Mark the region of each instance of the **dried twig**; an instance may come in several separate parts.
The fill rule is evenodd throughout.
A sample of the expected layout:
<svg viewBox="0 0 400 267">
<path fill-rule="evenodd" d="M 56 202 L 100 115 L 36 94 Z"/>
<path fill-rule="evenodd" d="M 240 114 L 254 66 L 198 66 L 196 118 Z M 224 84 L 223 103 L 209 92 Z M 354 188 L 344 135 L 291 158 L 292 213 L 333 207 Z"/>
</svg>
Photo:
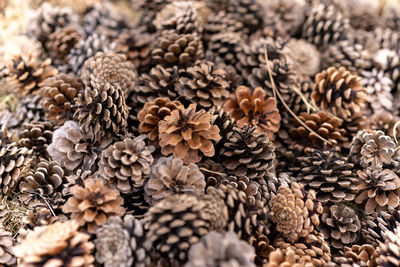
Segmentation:
<svg viewBox="0 0 400 267">
<path fill-rule="evenodd" d="M 224 177 L 224 178 L 227 177 L 227 174 L 219 172 L 212 171 L 208 169 L 201 167 L 202 168 L 198 168 L 202 171 L 203 171 L 214 174 Z"/>
</svg>

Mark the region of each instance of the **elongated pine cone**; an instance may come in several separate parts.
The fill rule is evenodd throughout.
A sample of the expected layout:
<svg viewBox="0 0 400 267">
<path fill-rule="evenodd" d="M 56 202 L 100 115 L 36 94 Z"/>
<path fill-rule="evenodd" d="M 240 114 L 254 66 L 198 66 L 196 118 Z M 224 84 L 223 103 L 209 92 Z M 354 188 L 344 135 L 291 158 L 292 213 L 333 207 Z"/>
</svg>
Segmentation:
<svg viewBox="0 0 400 267">
<path fill-rule="evenodd" d="M 179 106 L 161 121 L 159 123 L 159 144 L 161 147 L 162 154 L 166 156 L 173 153 L 174 157 L 181 158 L 184 162 L 186 164 L 199 162 L 203 155 L 207 157 L 213 157 L 215 152 L 213 141 L 217 141 L 220 139 L 219 130 L 217 126 L 211 124 L 212 115 L 206 112 L 202 109 L 196 112 L 196 104 L 191 104 L 186 110 L 183 106 Z"/>
<path fill-rule="evenodd" d="M 273 97 L 266 98 L 266 91 L 260 87 L 256 88 L 252 93 L 248 87 L 243 86 L 239 86 L 236 90 L 234 95 L 231 96 L 230 99 L 225 102 L 224 106 L 224 110 L 229 113 L 230 117 L 235 120 L 237 125 L 241 128 L 243 128 L 245 124 L 256 126 L 259 133 L 266 133 L 269 139 L 273 140 L 274 133 L 278 131 L 281 118 L 277 106 L 276 99 L 272 98 Z"/>
<path fill-rule="evenodd" d="M 20 145 L 28 148 L 33 150 L 34 155 L 42 157 L 48 158 L 47 149 L 48 145 L 52 142 L 53 131 L 54 127 L 52 123 L 46 121 L 46 122 L 41 121 L 41 122 L 24 123 L 21 130 L 22 130 L 19 134 L 20 139 L 19 142 Z"/>
<path fill-rule="evenodd" d="M 83 186 L 77 185 L 73 186 L 70 190 L 71 196 L 64 205 L 62 209 L 63 213 L 71 213 L 71 219 L 74 219 L 91 234 L 96 233 L 96 230 L 102 225 L 106 223 L 108 217 L 116 215 L 117 216 L 121 216 L 125 214 L 125 209 L 123 206 L 123 200 L 118 190 L 113 188 L 106 184 L 103 179 L 88 178 L 83 182 Z"/>
</svg>

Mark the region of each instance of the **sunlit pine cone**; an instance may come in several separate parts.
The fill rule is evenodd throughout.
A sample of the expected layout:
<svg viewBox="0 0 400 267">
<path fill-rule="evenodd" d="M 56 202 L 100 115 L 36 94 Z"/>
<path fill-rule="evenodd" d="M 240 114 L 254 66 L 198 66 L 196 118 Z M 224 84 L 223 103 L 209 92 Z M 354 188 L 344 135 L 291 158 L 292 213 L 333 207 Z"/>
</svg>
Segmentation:
<svg viewBox="0 0 400 267">
<path fill-rule="evenodd" d="M 400 88 L 400 73 L 398 73 L 397 69 L 399 68 L 400 62 L 400 56 L 395 50 L 387 49 L 380 49 L 375 53 L 374 58 L 374 64 L 378 70 L 384 71 L 384 75 L 392 80 L 392 92 L 398 92 Z"/>
<path fill-rule="evenodd" d="M 396 231 L 392 232 L 393 231 L 388 231 L 384 233 L 385 241 L 384 243 L 380 243 L 378 249 L 377 247 L 377 251 L 379 255 L 377 259 L 378 266 L 396 266 L 400 265 L 400 257 L 398 256 L 400 253 L 400 229 L 397 228 Z"/>
<path fill-rule="evenodd" d="M 366 89 L 367 97 L 367 101 L 369 105 L 372 109 L 374 114 L 378 112 L 383 110 L 391 112 L 394 106 L 393 103 L 394 98 L 391 92 L 392 86 L 393 88 L 393 83 L 391 79 L 385 76 L 383 72 L 378 70 L 374 68 L 372 71 L 362 71 L 362 78 L 361 82 Z"/>
<path fill-rule="evenodd" d="M 49 158 L 47 151 L 47 146 L 51 143 L 53 134 L 54 126 L 52 123 L 45 121 L 47 122 L 41 122 L 23 123 L 21 131 L 19 134 L 19 139 L 20 137 L 19 143 L 20 145 L 28 148 L 33 150 L 34 155 L 45 158 Z"/>
</svg>

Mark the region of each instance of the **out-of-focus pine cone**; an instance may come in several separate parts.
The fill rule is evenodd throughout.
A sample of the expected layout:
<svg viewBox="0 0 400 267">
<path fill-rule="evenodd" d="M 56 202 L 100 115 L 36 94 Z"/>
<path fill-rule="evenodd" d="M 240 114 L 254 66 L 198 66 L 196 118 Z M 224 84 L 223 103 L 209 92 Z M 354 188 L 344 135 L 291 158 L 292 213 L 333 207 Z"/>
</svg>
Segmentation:
<svg viewBox="0 0 400 267">
<path fill-rule="evenodd" d="M 156 98 L 155 100 L 150 102 L 146 102 L 143 108 L 139 112 L 137 116 L 140 122 L 139 127 L 140 132 L 148 135 L 149 140 L 156 141 L 159 137 L 159 132 L 158 123 L 162 120 L 167 116 L 171 115 L 172 111 L 178 108 L 178 107 L 183 105 L 178 101 L 172 101 L 167 98 Z"/>
<path fill-rule="evenodd" d="M 132 193 L 134 187 L 137 188 L 143 186 L 144 181 L 150 173 L 150 167 L 153 162 L 152 152 L 154 151 L 154 146 L 146 146 L 144 140 L 146 137 L 142 135 L 134 138 L 128 137 L 124 138 L 122 141 L 111 144 L 107 149 L 102 152 L 99 164 L 99 171 L 102 176 L 112 184 L 116 184 L 116 186 L 120 192 L 125 194 Z"/>
<path fill-rule="evenodd" d="M 8 69 L 8 79 L 11 84 L 15 84 L 16 90 L 21 96 L 25 96 L 31 94 L 35 94 L 39 92 L 40 87 L 42 87 L 46 78 L 56 75 L 58 71 L 51 66 L 51 59 L 47 59 L 40 63 L 38 62 L 36 57 L 31 54 L 26 58 L 22 57 L 24 56 L 18 55 L 14 56 L 11 60 Z"/>
<path fill-rule="evenodd" d="M 90 233 L 96 233 L 96 230 L 102 225 L 106 223 L 108 217 L 113 216 L 123 216 L 125 212 L 125 208 L 123 206 L 123 200 L 118 190 L 113 188 L 106 184 L 103 179 L 88 178 L 84 182 L 83 186 L 76 185 L 70 189 L 72 195 L 63 206 L 62 211 L 65 213 L 71 213 L 71 219 L 77 220 L 80 226 L 84 227 Z"/>
<path fill-rule="evenodd" d="M 363 71 L 362 74 L 362 81 L 361 79 L 362 84 L 366 89 L 367 97 L 367 101 L 369 105 L 372 109 L 374 113 L 384 110 L 388 111 L 392 111 L 393 107 L 393 102 L 394 98 L 391 92 L 393 82 L 390 78 L 386 77 L 383 72 L 378 70 L 374 68 L 372 71 Z"/>
<path fill-rule="evenodd" d="M 393 231 L 388 231 L 384 233 L 385 241 L 384 243 L 380 243 L 378 249 L 377 247 L 377 251 L 379 255 L 377 259 L 378 266 L 396 266 L 400 265 L 400 256 L 399 258 L 400 250 L 400 229 L 397 228 L 396 231 L 392 232 Z"/>
<path fill-rule="evenodd" d="M 173 65 L 184 66 L 192 64 L 197 60 L 202 59 L 204 56 L 203 46 L 201 40 L 197 35 L 193 34 L 180 34 L 164 32 L 166 33 L 157 38 L 156 44 L 154 48 L 151 53 L 154 61 L 165 66 L 171 66 Z"/>
<path fill-rule="evenodd" d="M 207 157 L 213 157 L 215 152 L 213 141 L 217 141 L 220 139 L 219 130 L 217 126 L 211 124 L 212 115 L 206 112 L 202 109 L 196 112 L 196 104 L 191 104 L 186 110 L 183 106 L 179 106 L 161 121 L 159 123 L 159 144 L 161 147 L 162 154 L 166 156 L 173 153 L 174 157 L 182 159 L 185 164 L 194 163 L 200 161 L 203 155 Z"/>
<path fill-rule="evenodd" d="M 320 68 L 321 56 L 319 52 L 316 47 L 312 44 L 302 39 L 297 39 L 291 38 L 287 45 L 288 50 L 287 52 L 293 63 L 293 68 L 297 73 L 310 76 L 314 75 L 318 72 Z M 288 2 L 300 2 L 297 0 L 288 0 Z"/>
<path fill-rule="evenodd" d="M 392 157 L 394 153 L 395 144 L 391 137 L 386 135 L 381 131 L 359 131 L 353 139 L 350 147 L 350 151 L 349 156 L 355 164 L 359 164 L 364 168 L 370 167 L 374 169 L 376 168 L 378 169 L 382 168 L 383 164 L 390 164 Z"/>
<path fill-rule="evenodd" d="M 372 130 L 379 131 L 377 130 L 384 132 L 385 135 L 390 136 L 393 140 L 394 138 L 394 126 L 400 119 L 400 118 L 396 116 L 389 112 L 383 111 L 381 111 L 381 112 L 373 114 L 369 121 L 369 128 Z M 400 137 L 400 132 L 396 131 L 396 137 L 399 141 Z"/>
<path fill-rule="evenodd" d="M 103 139 L 97 142 L 94 138 L 94 134 L 90 132 L 88 133 L 83 133 L 78 124 L 74 121 L 66 121 L 63 126 L 62 126 L 53 133 L 52 143 L 48 146 L 47 151 L 52 160 L 59 162 L 67 171 L 73 172 L 79 169 L 86 170 L 97 170 L 97 161 L 101 152 L 113 141 L 110 139 Z"/>
<path fill-rule="evenodd" d="M 376 47 L 373 47 L 376 49 L 374 50 L 376 53 L 376 50 L 381 49 L 388 49 L 398 51 L 399 45 L 398 41 L 400 40 L 400 36 L 398 32 L 388 28 L 377 27 L 371 34 L 375 37 L 374 43 Z"/>
<path fill-rule="evenodd" d="M 393 4 L 389 4 L 389 3 L 383 6 L 382 17 L 384 24 L 385 28 L 390 28 L 391 30 L 398 31 L 400 27 L 399 21 L 398 21 L 400 17 L 400 10 L 398 6 Z"/>
<path fill-rule="evenodd" d="M 262 28 L 263 22 L 263 9 L 261 5 L 258 1 L 254 0 L 229 0 L 227 7 L 227 12 L 233 14 L 236 20 L 242 22 L 245 28 L 249 29 L 250 33 Z"/>
<path fill-rule="evenodd" d="M 229 95 L 228 91 L 230 84 L 225 78 L 225 71 L 222 69 L 217 69 L 212 61 L 198 61 L 192 66 L 190 66 L 185 69 L 183 68 L 179 70 L 178 75 L 179 76 L 175 84 L 175 88 L 180 96 L 189 103 L 196 103 L 199 107 L 207 109 L 213 106 L 221 106 L 223 102 Z"/>
<path fill-rule="evenodd" d="M 340 257 L 346 262 L 337 262 L 334 257 L 334 261 L 338 263 L 338 264 L 343 263 L 341 264 L 346 263 L 352 266 L 363 266 L 370 267 L 377 266 L 376 260 L 379 255 L 376 251 L 376 250 L 372 245 L 368 244 L 367 244 L 360 245 L 353 245 L 350 247 L 344 247 L 344 257 Z M 339 266 L 343 266 L 345 265 L 341 265 Z"/>
<path fill-rule="evenodd" d="M 185 262 L 187 258 L 187 254 L 190 246 L 200 241 L 201 237 L 208 233 L 210 229 L 210 215 L 204 211 L 206 203 L 192 195 L 186 194 L 170 195 L 153 206 L 152 206 L 146 214 L 144 219 L 145 221 L 146 238 L 151 242 L 152 248 L 164 258 L 174 259 L 180 262 Z"/>
<path fill-rule="evenodd" d="M 192 163 L 185 165 L 181 159 L 170 156 L 171 157 L 161 157 L 156 164 L 152 166 L 151 171 L 150 178 L 146 184 L 145 189 L 145 194 L 147 202 L 153 205 L 169 195 L 176 194 L 191 194 L 200 198 L 203 196 L 206 183 L 203 175 L 196 164 Z"/>
<path fill-rule="evenodd" d="M 201 238 L 200 242 L 191 246 L 188 255 L 188 261 L 185 266 L 190 267 L 196 267 L 207 266 L 211 267 L 226 266 L 256 267 L 251 261 L 254 254 L 254 248 L 252 247 L 244 241 L 240 240 L 234 232 L 228 232 L 224 234 L 212 231 Z"/>
<path fill-rule="evenodd" d="M 237 32 L 233 32 L 227 31 L 212 35 L 207 45 L 206 55 L 206 59 L 212 61 L 216 63 L 221 62 L 224 64 L 234 66 L 238 63 L 239 60 L 237 55 L 239 54 L 242 46 L 242 42 L 244 42 L 244 38 L 241 33 Z"/>
<path fill-rule="evenodd" d="M 397 174 L 389 169 L 384 169 L 384 170 L 373 168 L 365 168 L 367 169 L 357 171 L 358 178 L 358 187 L 359 193 L 355 200 L 357 204 L 362 204 L 364 206 L 364 210 L 366 214 L 370 214 L 375 211 L 382 210 L 387 210 L 388 207 L 395 208 L 399 207 L 400 201 L 400 179 Z"/>
<path fill-rule="evenodd" d="M 352 74 L 343 67 L 338 68 L 334 67 L 330 67 L 327 69 L 322 71 L 315 76 L 315 86 L 311 95 L 311 97 L 320 108 L 324 111 L 329 111 L 334 115 L 343 118 L 348 118 L 354 113 L 359 112 L 363 106 L 366 99 L 366 90 L 362 87 L 361 78 L 358 76 Z"/>
<path fill-rule="evenodd" d="M 272 97 L 266 98 L 267 94 L 265 90 L 260 87 L 256 88 L 252 93 L 248 87 L 240 86 L 236 89 L 234 96 L 233 94 L 224 104 L 224 110 L 229 113 L 230 117 L 235 120 L 237 125 L 242 129 L 246 124 L 256 126 L 256 133 L 266 133 L 269 139 L 273 139 L 274 135 L 279 129 L 281 117 L 277 108 L 277 104 L 276 99 Z"/>
<path fill-rule="evenodd" d="M 375 65 L 378 69 L 383 71 L 385 76 L 389 78 L 393 81 L 392 86 L 392 91 L 394 92 L 399 91 L 400 87 L 400 73 L 396 70 L 399 68 L 400 64 L 400 56 L 395 50 L 385 49 L 380 49 L 375 53 L 374 60 Z"/>
<path fill-rule="evenodd" d="M 46 79 L 45 84 L 41 90 L 41 104 L 46 113 L 47 119 L 56 121 L 56 125 L 61 125 L 66 121 L 71 119 L 73 114 L 75 111 L 75 98 L 79 92 L 83 90 L 83 85 L 81 81 L 78 77 L 73 74 L 60 74 L 56 76 Z"/>
<path fill-rule="evenodd" d="M 306 12 L 306 19 L 303 25 L 302 35 L 304 39 L 312 43 L 321 49 L 328 45 L 347 38 L 348 32 L 350 27 L 348 18 L 344 18 L 343 14 L 332 5 L 316 4 Z"/>
<path fill-rule="evenodd" d="M 20 137 L 19 143 L 20 145 L 28 148 L 33 150 L 34 154 L 40 157 L 48 158 L 47 149 L 48 145 L 52 142 L 52 138 L 54 126 L 49 122 L 33 122 L 31 123 L 23 123 L 21 131 L 19 134 L 19 139 Z"/>
<path fill-rule="evenodd" d="M 21 124 L 26 123 L 30 123 L 36 121 L 46 121 L 46 115 L 44 110 L 40 102 L 41 102 L 41 97 L 38 93 L 37 95 L 32 95 L 34 96 L 29 95 L 21 99 L 20 100 L 16 109 L 16 117 L 20 122 Z"/>
<path fill-rule="evenodd" d="M 16 259 L 13 251 L 14 241 L 12 233 L 0 227 L 0 237 L 1 241 L 0 248 L 0 263 L 5 265 L 3 266 L 12 266 L 16 264 Z"/>
<path fill-rule="evenodd" d="M 293 243 L 301 237 L 305 237 L 314 230 L 314 226 L 319 226 L 319 214 L 322 214 L 322 204 L 316 201 L 315 192 L 311 189 L 306 195 L 304 188 L 304 186 L 294 182 L 290 186 L 280 186 L 276 195 L 272 197 L 269 203 L 270 209 L 271 210 L 270 214 L 272 221 L 276 224 L 276 228 L 283 236 L 287 240 L 292 243 Z"/>
<path fill-rule="evenodd" d="M 221 163 L 226 169 L 228 173 L 238 176 L 246 176 L 250 179 L 262 178 L 267 173 L 273 170 L 274 166 L 275 152 L 274 154 L 275 147 L 266 134 L 262 133 L 257 133 L 256 127 L 251 127 L 246 125 L 243 129 L 237 127 L 233 127 L 232 131 L 219 151 L 219 157 L 221 157 Z"/>
<path fill-rule="evenodd" d="M 29 233 L 27 237 L 18 245 L 14 247 L 14 252 L 18 260 L 19 265 L 24 266 L 44 266 L 48 265 L 72 267 L 73 266 L 93 266 L 95 256 L 91 255 L 95 245 L 89 241 L 90 235 L 82 232 L 78 232 L 79 224 L 75 220 L 71 220 L 62 223 L 58 222 L 45 226 L 35 227 L 33 231 Z"/>
<path fill-rule="evenodd" d="M 209 15 L 207 21 L 204 26 L 203 36 L 204 41 L 209 42 L 211 38 L 219 34 L 226 33 L 238 33 L 242 35 L 246 40 L 247 34 L 248 36 L 249 31 L 241 21 L 236 19 L 235 15 L 231 13 L 226 13 L 228 12 L 218 9 L 213 13 Z"/>
<path fill-rule="evenodd" d="M 350 149 L 351 143 L 353 139 L 357 134 L 360 131 L 369 129 L 368 120 L 368 113 L 367 115 L 365 111 L 360 111 L 362 112 L 354 113 L 351 117 L 345 118 L 343 118 L 343 127 L 346 131 L 345 135 L 345 139 L 343 143 L 343 147 L 348 151 Z"/>
<path fill-rule="evenodd" d="M 357 211 L 350 206 L 345 204 L 340 203 L 324 207 L 324 211 L 321 217 L 321 223 L 319 227 L 325 238 L 330 244 L 333 248 L 337 249 L 341 249 L 345 246 L 351 245 L 355 243 L 358 239 L 360 235 L 361 225 L 360 220 L 358 216 Z"/>
<path fill-rule="evenodd" d="M 304 265 L 297 263 L 296 262 L 296 256 L 294 250 L 290 248 L 287 249 L 285 253 L 280 249 L 279 248 L 270 253 L 268 264 L 267 262 L 266 267 L 285 267 L 283 266 L 300 267 Z M 310 264 L 313 265 L 310 263 L 305 263 L 304 267 L 306 267 Z"/>
</svg>

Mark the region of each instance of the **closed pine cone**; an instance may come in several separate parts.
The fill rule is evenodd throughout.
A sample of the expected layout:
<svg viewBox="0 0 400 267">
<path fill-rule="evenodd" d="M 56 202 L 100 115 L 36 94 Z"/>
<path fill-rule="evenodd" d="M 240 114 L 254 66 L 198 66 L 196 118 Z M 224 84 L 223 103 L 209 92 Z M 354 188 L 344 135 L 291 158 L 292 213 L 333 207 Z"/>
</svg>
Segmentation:
<svg viewBox="0 0 400 267">
<path fill-rule="evenodd" d="M 215 62 L 221 62 L 231 67 L 236 65 L 239 60 L 237 56 L 240 51 L 242 46 L 242 42 L 244 42 L 244 38 L 241 33 L 228 31 L 212 35 L 208 44 L 206 54 L 206 59 Z"/>
<path fill-rule="evenodd" d="M 379 255 L 377 260 L 378 266 L 399 266 L 400 264 L 400 256 L 399 258 L 400 250 L 400 230 L 398 227 L 394 232 L 390 231 L 387 231 L 384 233 L 385 241 L 384 243 L 380 243 L 378 249 L 377 247 L 377 251 Z"/>
<path fill-rule="evenodd" d="M 56 76 L 46 79 L 45 84 L 41 90 L 41 104 L 46 113 L 47 118 L 50 120 L 55 120 L 57 125 L 61 125 L 66 121 L 72 119 L 72 116 L 75 111 L 75 98 L 79 92 L 83 90 L 83 85 L 81 81 L 78 77 L 73 74 L 60 74 Z"/>
<path fill-rule="evenodd" d="M 70 25 L 72 26 L 68 26 L 61 28 L 57 29 L 55 32 L 49 35 L 49 41 L 45 44 L 48 50 L 51 57 L 55 62 L 55 63 L 59 65 L 67 63 L 68 59 L 67 57 L 72 48 L 74 48 L 80 40 L 84 38 L 82 31 L 79 27 Z"/>
<path fill-rule="evenodd" d="M 276 223 L 276 228 L 289 242 L 293 243 L 300 237 L 305 237 L 314 230 L 314 226 L 319 226 L 319 214 L 322 214 L 322 205 L 316 201 L 315 193 L 312 189 L 306 194 L 303 186 L 294 182 L 289 186 L 280 186 L 276 195 L 271 198 L 269 204 L 271 211 L 270 215 L 273 222 Z"/>
<path fill-rule="evenodd" d="M 113 188 L 106 184 L 103 179 L 88 178 L 84 182 L 83 186 L 76 185 L 71 188 L 70 191 L 72 195 L 63 206 L 62 211 L 65 213 L 72 213 L 70 218 L 75 220 L 91 234 L 95 233 L 100 226 L 106 223 L 108 217 L 116 215 L 121 216 L 125 214 L 125 209 L 123 206 L 123 200 L 118 190 Z"/>
<path fill-rule="evenodd" d="M 181 159 L 170 156 L 169 158 L 161 157 L 153 167 L 152 165 L 150 177 L 145 187 L 145 194 L 147 202 L 153 205 L 169 195 L 176 194 L 192 194 L 199 197 L 202 197 L 204 193 L 205 183 L 204 175 L 200 172 L 199 168 L 196 164 L 192 163 L 185 165 Z"/>
<path fill-rule="evenodd" d="M 20 121 L 21 125 L 23 123 L 30 123 L 34 121 L 45 121 L 46 117 L 45 112 L 40 102 L 42 97 L 38 94 L 37 94 L 32 96 L 31 95 L 27 95 L 26 97 L 20 99 L 18 105 L 16 109 L 16 118 Z"/>
<path fill-rule="evenodd" d="M 13 251 L 14 241 L 12 233 L 7 231 L 1 227 L 0 228 L 0 237 L 1 241 L 0 248 L 0 264 L 4 264 L 4 266 L 14 266 L 16 263 L 16 259 Z"/>
<path fill-rule="evenodd" d="M 348 118 L 354 113 L 359 112 L 364 105 L 366 98 L 365 88 L 362 87 L 361 78 L 352 74 L 343 67 L 338 68 L 334 67 L 331 67 L 317 74 L 314 79 L 316 83 L 311 97 L 320 108 L 324 111 L 329 111 L 334 115 L 343 118 Z"/>
<path fill-rule="evenodd" d="M 393 208 L 397 208 L 400 203 L 400 178 L 392 170 L 388 169 L 381 170 L 381 169 L 366 168 L 366 169 L 357 171 L 358 178 L 358 188 L 359 192 L 357 198 L 355 199 L 356 203 L 364 205 L 364 210 L 366 214 L 370 214 L 376 211 L 381 210 L 385 210 L 389 207 Z"/>
<path fill-rule="evenodd" d="M 54 126 L 49 122 L 40 122 L 24 123 L 21 130 L 22 130 L 19 134 L 20 139 L 19 142 L 20 145 L 28 148 L 33 150 L 33 152 L 36 156 L 48 158 L 47 149 L 48 145 L 51 143 L 52 139 Z"/>
<path fill-rule="evenodd" d="M 212 141 L 217 141 L 220 139 L 219 130 L 217 126 L 211 124 L 212 115 L 206 112 L 202 109 L 196 112 L 196 104 L 191 104 L 186 110 L 183 106 L 179 106 L 161 121 L 159 123 L 159 144 L 161 147 L 162 154 L 166 156 L 173 153 L 174 157 L 183 159 L 184 164 L 195 163 L 201 160 L 202 156 L 210 157 L 214 156 L 215 151 Z"/>
<path fill-rule="evenodd" d="M 145 135 L 133 138 L 129 137 L 124 138 L 122 141 L 111 144 L 107 149 L 102 152 L 99 167 L 100 174 L 112 184 L 116 184 L 116 186 L 120 192 L 125 194 L 132 193 L 133 187 L 137 188 L 143 186 L 144 181 L 150 173 L 150 167 L 153 162 L 152 152 L 154 151 L 154 146 L 146 146 L 145 141 L 144 143 Z"/>
<path fill-rule="evenodd" d="M 71 220 L 63 223 L 57 222 L 47 226 L 35 227 L 21 243 L 14 248 L 14 252 L 18 260 L 18 265 L 23 267 L 34 266 L 57 266 L 76 267 L 93 266 L 94 260 L 92 253 L 95 245 L 89 241 L 90 235 L 78 231 L 79 225 L 76 221 Z"/>
<path fill-rule="evenodd" d="M 271 97 L 266 98 L 266 92 L 261 87 L 255 88 L 252 94 L 249 88 L 244 86 L 239 86 L 236 90 L 234 95 L 231 96 L 230 99 L 225 102 L 224 106 L 224 110 L 229 113 L 230 117 L 235 120 L 237 125 L 241 128 L 243 128 L 245 124 L 256 126 L 258 133 L 266 133 L 269 139 L 273 140 L 274 133 L 278 131 L 281 118 L 277 106 L 276 99 Z"/>
</svg>

